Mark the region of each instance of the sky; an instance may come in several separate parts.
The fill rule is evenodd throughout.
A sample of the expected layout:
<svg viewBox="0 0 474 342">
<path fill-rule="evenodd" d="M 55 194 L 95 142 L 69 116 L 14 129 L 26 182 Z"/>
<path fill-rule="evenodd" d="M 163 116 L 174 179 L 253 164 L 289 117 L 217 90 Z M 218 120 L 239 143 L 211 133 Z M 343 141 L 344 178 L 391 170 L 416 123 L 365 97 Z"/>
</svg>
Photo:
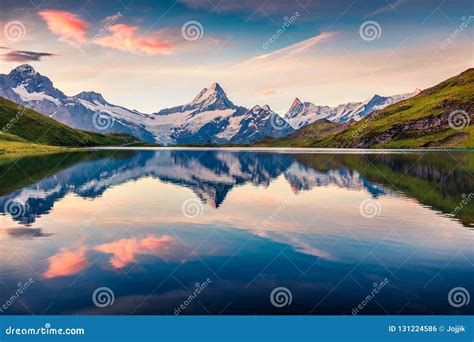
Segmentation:
<svg viewBox="0 0 474 342">
<path fill-rule="evenodd" d="M 395 95 L 429 87 L 474 66 L 474 2 L 470 0 L 445 1 L 441 0 L 330 0 L 164 0 L 156 1 L 122 0 L 99 1 L 83 0 L 0 0 L 0 73 L 7 73 L 16 66 L 26 63 L 33 65 L 37 71 L 51 79 L 56 87 L 71 96 L 83 91 L 98 91 L 109 102 L 148 113 L 190 102 L 204 88 L 218 81 L 235 104 L 250 107 L 267 104 L 276 112 L 284 115 L 295 98 L 321 105 L 331 105 L 364 100 L 374 95 Z"/>
</svg>

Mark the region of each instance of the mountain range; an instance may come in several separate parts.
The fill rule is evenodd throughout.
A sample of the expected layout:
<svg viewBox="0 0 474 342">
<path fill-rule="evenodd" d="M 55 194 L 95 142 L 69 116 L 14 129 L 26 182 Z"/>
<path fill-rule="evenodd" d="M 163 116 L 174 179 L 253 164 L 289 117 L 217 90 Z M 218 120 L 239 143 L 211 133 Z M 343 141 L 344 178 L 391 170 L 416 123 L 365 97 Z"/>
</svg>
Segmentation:
<svg viewBox="0 0 474 342">
<path fill-rule="evenodd" d="M 303 102 L 296 97 L 285 116 L 285 118 L 295 130 L 306 126 L 320 119 L 325 119 L 331 122 L 344 123 L 349 122 L 352 120 L 358 121 L 376 110 L 380 110 L 388 106 L 403 101 L 416 95 L 422 90 L 416 89 L 414 92 L 405 94 L 390 96 L 385 96 L 375 95 L 371 98 L 363 102 L 351 102 L 333 107 L 327 106 L 315 105 L 309 102 Z"/>
<path fill-rule="evenodd" d="M 256 146 L 286 147 L 348 148 L 470 148 L 474 147 L 474 81 L 474 67 L 457 75 L 430 88 L 424 90 L 409 98 L 373 112 L 367 115 L 360 120 L 340 123 L 329 121 L 327 117 L 319 119 L 297 130 L 286 137 L 277 139 L 263 139 L 255 144 Z"/>
<path fill-rule="evenodd" d="M 212 84 L 209 88 L 205 88 L 188 104 L 160 110 L 150 114 L 143 113 L 107 102 L 101 94 L 91 91 L 85 91 L 73 96 L 68 96 L 54 86 L 51 80 L 37 72 L 32 66 L 25 64 L 14 69 L 8 74 L 0 74 L 0 96 L 25 106 L 69 126 L 77 129 L 102 133 L 120 133 L 133 136 L 143 141 L 165 145 L 186 144 L 248 144 L 266 138 L 284 138 L 296 130 L 323 119 L 333 122 L 346 123 L 360 120 L 374 111 L 399 102 L 416 95 L 419 91 L 412 93 L 387 97 L 377 95 L 364 102 L 353 102 L 334 107 L 315 105 L 309 102 L 301 102 L 297 97 L 284 117 L 276 113 L 267 105 L 257 105 L 250 109 L 236 105 L 230 100 L 221 86 L 217 83 Z"/>
</svg>

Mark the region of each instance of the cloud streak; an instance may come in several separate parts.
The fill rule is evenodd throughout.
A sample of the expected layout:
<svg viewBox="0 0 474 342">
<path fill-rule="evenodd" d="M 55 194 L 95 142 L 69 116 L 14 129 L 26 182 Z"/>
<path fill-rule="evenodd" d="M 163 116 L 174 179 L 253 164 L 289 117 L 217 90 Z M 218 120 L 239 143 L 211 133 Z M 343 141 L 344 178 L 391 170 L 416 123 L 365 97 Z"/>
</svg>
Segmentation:
<svg viewBox="0 0 474 342">
<path fill-rule="evenodd" d="M 47 270 L 43 273 L 43 277 L 49 279 L 58 277 L 69 276 L 81 272 L 88 265 L 87 258 L 87 252 L 86 248 L 82 247 L 76 250 L 61 249 L 57 254 L 53 256 L 48 259 L 49 266 Z"/>
<path fill-rule="evenodd" d="M 151 255 L 162 256 L 168 252 L 172 246 L 173 238 L 168 235 L 157 237 L 152 235 L 141 239 L 136 238 L 126 239 L 122 239 L 114 242 L 101 245 L 96 247 L 96 250 L 107 254 L 111 254 L 110 263 L 114 268 L 122 268 L 130 264 L 136 262 L 137 255 Z"/>
<path fill-rule="evenodd" d="M 283 59 L 288 57 L 297 56 L 305 52 L 320 43 L 328 40 L 334 37 L 338 32 L 324 32 L 320 34 L 308 39 L 273 52 L 255 57 L 248 60 L 239 65 L 242 66 L 248 65 L 256 63 L 266 63 L 272 61 Z"/>
<path fill-rule="evenodd" d="M 89 25 L 86 21 L 80 18 L 75 14 L 70 12 L 57 10 L 43 10 L 38 13 L 47 24 L 49 30 L 56 35 L 59 36 L 59 40 L 67 43 L 75 47 L 78 47 L 87 41 L 87 33 Z"/>
<path fill-rule="evenodd" d="M 2 55 L 2 60 L 6 61 L 7 62 L 19 62 L 23 63 L 24 62 L 39 61 L 44 57 L 51 57 L 56 56 L 55 54 L 51 53 L 40 52 L 26 51 L 15 50 Z"/>
<path fill-rule="evenodd" d="M 197 10 L 207 10 L 211 12 L 218 12 L 216 13 L 225 12 L 250 13 L 253 15 L 263 16 L 268 15 L 286 14 L 292 11 L 304 8 L 311 4 L 312 0 L 302 0 L 298 1 L 290 0 L 224 0 L 226 1 L 218 0 L 178 0 L 189 8 Z"/>
<path fill-rule="evenodd" d="M 384 6 L 378 8 L 366 15 L 364 18 L 365 19 L 384 13 L 395 11 L 397 7 L 401 4 L 407 0 L 395 0 L 394 2 L 390 3 L 388 3 Z"/>
<path fill-rule="evenodd" d="M 161 38 L 159 32 L 154 32 L 152 37 L 141 36 L 137 34 L 138 28 L 137 26 L 132 26 L 124 24 L 117 24 L 110 27 L 109 28 L 110 35 L 98 38 L 94 42 L 98 45 L 136 54 L 154 55 L 159 54 L 167 55 L 171 53 L 172 47 L 171 41 Z"/>
</svg>

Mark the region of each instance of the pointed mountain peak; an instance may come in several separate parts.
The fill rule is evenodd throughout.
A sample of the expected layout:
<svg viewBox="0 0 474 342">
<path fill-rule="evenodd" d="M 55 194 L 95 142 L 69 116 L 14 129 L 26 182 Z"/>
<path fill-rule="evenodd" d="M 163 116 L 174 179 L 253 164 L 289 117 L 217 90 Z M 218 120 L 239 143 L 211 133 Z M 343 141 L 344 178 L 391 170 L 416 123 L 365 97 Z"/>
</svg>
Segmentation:
<svg viewBox="0 0 474 342">
<path fill-rule="evenodd" d="M 288 113 L 292 113 L 295 109 L 297 107 L 301 105 L 302 103 L 302 101 L 298 98 L 296 97 L 293 101 L 288 111 Z"/>
<path fill-rule="evenodd" d="M 292 108 L 302 103 L 300 99 L 296 97 L 293 102 L 291 106 L 291 108 Z"/>
<path fill-rule="evenodd" d="M 91 102 L 96 102 L 104 104 L 107 103 L 106 101 L 101 94 L 93 91 L 84 91 L 74 96 L 74 98 L 82 99 Z"/>
<path fill-rule="evenodd" d="M 224 93 L 224 92 L 223 88 L 218 84 L 220 83 L 214 83 L 210 86 L 209 90 L 213 90 L 212 91 Z"/>
<path fill-rule="evenodd" d="M 22 64 L 24 65 L 21 65 L 12 70 L 11 69 L 10 75 L 33 76 L 37 74 L 37 73 L 33 67 L 31 65 L 27 64 Z"/>
<path fill-rule="evenodd" d="M 228 99 L 226 94 L 222 87 L 218 83 L 214 83 L 208 88 L 204 88 L 195 98 L 189 105 L 196 105 L 208 107 L 208 109 L 216 110 L 217 109 L 235 108 L 235 105 Z"/>
<path fill-rule="evenodd" d="M 213 98 L 227 98 L 226 94 L 222 87 L 217 83 L 213 83 L 209 88 L 204 88 L 195 98 L 192 102 L 193 103 L 200 103 L 208 99 Z"/>
<path fill-rule="evenodd" d="M 371 97 L 367 99 L 363 102 L 363 105 L 367 105 L 371 103 L 378 102 L 382 100 L 386 99 L 386 98 L 380 95 L 376 94 Z"/>
</svg>

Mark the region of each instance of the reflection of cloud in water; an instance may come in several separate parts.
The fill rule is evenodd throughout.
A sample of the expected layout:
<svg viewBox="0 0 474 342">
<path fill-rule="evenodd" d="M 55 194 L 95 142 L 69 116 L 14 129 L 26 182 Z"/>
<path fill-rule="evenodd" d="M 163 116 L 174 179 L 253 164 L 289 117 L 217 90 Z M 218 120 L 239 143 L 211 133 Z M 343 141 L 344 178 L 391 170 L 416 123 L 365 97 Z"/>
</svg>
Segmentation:
<svg viewBox="0 0 474 342">
<path fill-rule="evenodd" d="M 52 235 L 52 234 L 47 233 L 43 233 L 42 228 L 8 228 L 10 229 L 6 229 L 7 234 L 12 237 L 15 238 L 24 238 L 28 239 L 42 237 L 48 237 Z"/>
<path fill-rule="evenodd" d="M 137 255 L 149 255 L 161 257 L 166 260 L 173 255 L 176 250 L 176 239 L 168 235 L 164 235 L 160 237 L 150 235 L 144 238 L 137 238 L 121 239 L 117 241 L 100 245 L 95 248 L 95 250 L 101 252 L 112 255 L 110 259 L 110 264 L 115 268 L 122 268 L 132 263 L 137 262 Z"/>
<path fill-rule="evenodd" d="M 313 241 L 314 237 L 307 234 L 289 233 L 270 231 L 261 230 L 257 230 L 254 234 L 262 238 L 270 239 L 272 241 L 285 244 L 291 246 L 294 250 L 304 254 L 326 259 L 335 259 L 331 254 L 316 247 L 317 243 Z"/>
<path fill-rule="evenodd" d="M 78 273 L 85 269 L 88 264 L 87 257 L 87 250 L 85 247 L 81 247 L 77 249 L 72 249 L 62 248 L 59 252 L 48 259 L 49 265 L 47 271 L 43 273 L 43 276 L 48 279 L 63 276 L 70 276 Z"/>
</svg>

